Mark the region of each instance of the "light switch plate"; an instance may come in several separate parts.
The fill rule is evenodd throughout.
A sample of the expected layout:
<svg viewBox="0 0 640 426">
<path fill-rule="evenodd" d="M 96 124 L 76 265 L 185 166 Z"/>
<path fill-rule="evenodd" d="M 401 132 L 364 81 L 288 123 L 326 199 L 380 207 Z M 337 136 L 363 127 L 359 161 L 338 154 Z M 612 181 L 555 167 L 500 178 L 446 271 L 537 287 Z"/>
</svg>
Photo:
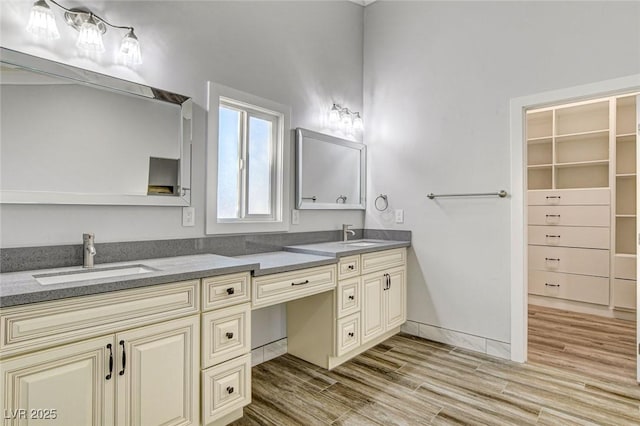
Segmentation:
<svg viewBox="0 0 640 426">
<path fill-rule="evenodd" d="M 195 225 L 195 208 L 193 207 L 183 207 L 182 214 L 182 226 L 185 227 L 190 227 Z"/>
<path fill-rule="evenodd" d="M 396 209 L 395 212 L 395 223 L 400 224 L 404 223 L 404 210 L 402 209 Z"/>
<path fill-rule="evenodd" d="M 291 212 L 291 224 L 294 225 L 298 225 L 299 223 L 300 218 L 299 214 L 299 210 L 295 209 L 294 208 Z"/>
</svg>

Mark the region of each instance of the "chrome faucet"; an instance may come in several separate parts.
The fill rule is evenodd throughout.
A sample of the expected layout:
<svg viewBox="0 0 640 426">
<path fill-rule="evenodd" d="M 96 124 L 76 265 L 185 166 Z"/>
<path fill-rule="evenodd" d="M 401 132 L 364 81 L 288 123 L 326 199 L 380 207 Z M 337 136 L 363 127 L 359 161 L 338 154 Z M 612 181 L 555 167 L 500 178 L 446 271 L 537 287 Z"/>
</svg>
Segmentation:
<svg viewBox="0 0 640 426">
<path fill-rule="evenodd" d="M 348 228 L 353 225 L 347 224 L 343 224 L 342 227 L 343 237 L 343 241 L 348 241 L 348 235 L 350 234 L 353 236 L 355 236 L 356 232 Z"/>
<path fill-rule="evenodd" d="M 94 264 L 94 257 L 96 254 L 96 250 L 94 244 L 94 237 L 95 237 L 93 233 L 83 233 L 83 268 L 93 268 Z"/>
</svg>

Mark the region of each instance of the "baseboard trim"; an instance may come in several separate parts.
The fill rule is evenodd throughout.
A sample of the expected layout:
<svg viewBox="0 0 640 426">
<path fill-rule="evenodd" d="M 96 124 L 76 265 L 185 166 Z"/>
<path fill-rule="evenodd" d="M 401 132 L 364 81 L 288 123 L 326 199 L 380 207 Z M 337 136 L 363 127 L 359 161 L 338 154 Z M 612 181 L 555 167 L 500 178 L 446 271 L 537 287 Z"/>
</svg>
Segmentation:
<svg viewBox="0 0 640 426">
<path fill-rule="evenodd" d="M 252 349 L 251 353 L 252 357 L 252 367 L 275 358 L 279 356 L 283 355 L 287 353 L 287 337 L 271 342 L 256 348 Z"/>
</svg>

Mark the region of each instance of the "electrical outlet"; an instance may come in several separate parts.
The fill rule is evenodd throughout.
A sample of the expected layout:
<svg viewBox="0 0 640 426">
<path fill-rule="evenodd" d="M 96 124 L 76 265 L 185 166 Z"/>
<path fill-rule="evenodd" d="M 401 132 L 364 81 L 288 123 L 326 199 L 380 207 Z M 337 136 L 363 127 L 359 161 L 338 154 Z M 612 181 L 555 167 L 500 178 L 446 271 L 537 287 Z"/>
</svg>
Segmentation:
<svg viewBox="0 0 640 426">
<path fill-rule="evenodd" d="M 298 225 L 300 220 L 299 211 L 300 210 L 294 209 L 291 212 L 291 224 L 294 225 Z"/>
<path fill-rule="evenodd" d="M 195 208 L 193 207 L 183 207 L 182 214 L 182 226 L 186 227 L 190 227 L 195 225 Z"/>
<path fill-rule="evenodd" d="M 397 224 L 401 224 L 404 223 L 404 210 L 402 209 L 396 209 L 395 212 L 395 221 Z"/>
</svg>

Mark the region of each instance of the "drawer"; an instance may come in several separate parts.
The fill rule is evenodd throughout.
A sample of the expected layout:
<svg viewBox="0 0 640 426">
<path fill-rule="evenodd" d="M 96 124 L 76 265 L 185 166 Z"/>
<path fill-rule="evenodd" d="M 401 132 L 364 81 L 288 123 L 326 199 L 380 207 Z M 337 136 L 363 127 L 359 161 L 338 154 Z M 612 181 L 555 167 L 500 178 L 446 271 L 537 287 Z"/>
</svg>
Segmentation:
<svg viewBox="0 0 640 426">
<path fill-rule="evenodd" d="M 358 276 L 360 275 L 360 255 L 354 255 L 340 258 L 338 265 L 338 280 Z"/>
<path fill-rule="evenodd" d="M 199 297 L 200 279 L 183 282 L 107 293 L 6 308 L 0 309 L 0 357 L 6 356 L 92 337 L 180 317 L 199 312 Z"/>
<path fill-rule="evenodd" d="M 528 226 L 528 244 L 586 248 L 610 249 L 610 229 L 603 227 L 580 227 L 558 226 Z"/>
<path fill-rule="evenodd" d="M 636 310 L 636 288 L 637 282 L 633 280 L 614 279 L 613 298 L 613 304 L 615 308 L 619 308 L 632 310 Z"/>
<path fill-rule="evenodd" d="M 252 303 L 252 308 L 258 308 L 272 305 L 319 293 L 330 290 L 336 287 L 336 273 L 337 269 L 335 265 L 324 266 L 311 268 L 302 270 L 256 277 L 253 278 L 252 289 L 253 294 Z"/>
<path fill-rule="evenodd" d="M 351 350 L 360 346 L 360 313 L 356 313 L 349 316 L 342 318 L 337 321 L 336 346 L 336 356 L 340 356 L 350 351 Z"/>
<path fill-rule="evenodd" d="M 369 253 L 361 254 L 361 267 L 363 275 L 368 273 L 377 271 L 398 266 L 404 266 L 406 263 L 406 248 L 398 248 L 400 249 L 395 249 Z"/>
<path fill-rule="evenodd" d="M 615 259 L 615 267 L 614 274 L 615 278 L 625 279 L 630 280 L 636 280 L 636 274 L 637 272 L 636 267 L 637 257 L 632 255 L 616 254 Z"/>
<path fill-rule="evenodd" d="M 610 189 L 571 189 L 569 190 L 542 190 L 528 191 L 528 205 L 608 205 L 611 203 L 610 198 Z"/>
<path fill-rule="evenodd" d="M 337 307 L 336 317 L 340 318 L 353 313 L 359 312 L 361 306 L 360 302 L 361 298 L 361 287 L 360 283 L 361 281 L 360 277 L 339 281 L 338 284 L 338 288 L 336 292 L 337 301 L 336 305 Z"/>
<path fill-rule="evenodd" d="M 529 245 L 528 250 L 529 269 L 556 272 L 560 272 L 589 275 L 605 277 L 609 277 L 610 252 L 606 250 L 571 248 L 559 247 L 537 246 Z"/>
<path fill-rule="evenodd" d="M 202 385 L 202 399 L 201 403 L 202 411 L 202 424 L 206 425 L 234 411 L 247 405 L 251 402 L 251 358 L 250 353 L 239 357 L 203 371 L 201 383 Z"/>
<path fill-rule="evenodd" d="M 554 225 L 577 226 L 610 227 L 610 211 L 609 206 L 528 206 L 528 225 Z"/>
<path fill-rule="evenodd" d="M 530 270 L 528 276 L 528 290 L 529 294 L 551 297 L 595 304 L 605 305 L 609 305 L 609 279 L 607 278 L 589 276 Z"/>
<path fill-rule="evenodd" d="M 201 360 L 202 368 L 206 368 L 244 354 L 250 352 L 251 340 L 251 310 L 250 303 L 243 304 L 205 313 L 202 316 L 202 322 L 201 327 L 202 333 Z"/>
<path fill-rule="evenodd" d="M 233 305 L 245 302 L 249 302 L 251 297 L 250 288 L 250 272 L 245 272 L 236 274 L 207 278 L 202 280 L 202 310 L 204 311 Z"/>
</svg>

